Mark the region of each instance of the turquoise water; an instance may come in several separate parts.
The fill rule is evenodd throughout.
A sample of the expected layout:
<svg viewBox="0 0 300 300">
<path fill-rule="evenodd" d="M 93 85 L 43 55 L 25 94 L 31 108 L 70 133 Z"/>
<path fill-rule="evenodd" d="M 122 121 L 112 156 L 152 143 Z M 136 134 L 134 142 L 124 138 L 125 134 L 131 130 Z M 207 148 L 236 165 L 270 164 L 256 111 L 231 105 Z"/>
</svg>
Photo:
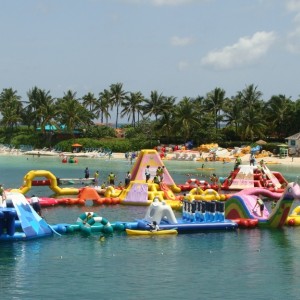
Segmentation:
<svg viewBox="0 0 300 300">
<path fill-rule="evenodd" d="M 124 234 L 115 234 L 101 242 L 98 235 L 85 236 L 79 233 L 24 242 L 6 243 L 0 244 L 0 277 L 1 299 L 161 299 L 280 299 L 290 297 L 299 299 L 300 287 L 299 281 L 300 271 L 300 228 L 285 227 L 281 230 L 238 230 L 234 232 L 219 232 L 199 234 L 158 237 L 129 237 Z M 59 158 L 44 157 L 36 158 L 21 156 L 9 157 L 0 155 L 1 171 L 1 181 L 7 187 L 19 187 L 22 183 L 24 175 L 29 171 L 35 169 L 45 169 L 60 177 L 83 177 L 85 167 L 89 167 L 92 173 L 99 168 L 101 181 L 113 170 L 121 181 L 131 166 L 124 160 L 114 160 L 110 161 L 80 158 L 78 164 L 62 164 Z M 87 210 L 92 210 L 111 221 L 130 221 L 144 216 L 146 207 L 118 206 L 103 206 L 83 207 L 79 206 L 44 208 L 43 213 L 49 224 L 62 223 L 74 223 L 79 214 Z M 202 164 L 195 162 L 184 162 L 166 161 L 165 165 L 177 183 L 183 183 L 188 178 L 185 174 L 201 174 L 195 169 Z M 271 165 L 270 169 L 282 172 L 285 177 L 292 181 L 299 175 L 300 168 Z M 205 166 L 214 167 L 218 176 L 226 176 L 233 165 L 212 163 Z M 34 192 L 40 196 L 51 196 L 51 190 L 47 187 L 37 187 Z"/>
</svg>

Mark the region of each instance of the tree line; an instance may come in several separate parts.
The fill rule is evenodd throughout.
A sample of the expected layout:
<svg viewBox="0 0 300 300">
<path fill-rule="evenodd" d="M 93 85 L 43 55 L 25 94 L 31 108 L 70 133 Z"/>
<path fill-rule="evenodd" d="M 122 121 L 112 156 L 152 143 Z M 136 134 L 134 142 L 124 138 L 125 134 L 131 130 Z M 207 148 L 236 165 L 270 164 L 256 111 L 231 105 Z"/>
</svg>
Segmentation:
<svg viewBox="0 0 300 300">
<path fill-rule="evenodd" d="M 273 96 L 269 99 L 263 99 L 263 95 L 254 84 L 247 86 L 233 96 L 228 97 L 224 89 L 217 87 L 203 96 L 177 98 L 173 96 L 167 96 L 155 90 L 151 92 L 149 97 L 145 97 L 141 92 L 129 92 L 124 90 L 122 83 L 112 84 L 97 95 L 90 92 L 79 98 L 76 92 L 69 90 L 60 98 L 53 97 L 50 92 L 35 86 L 27 92 L 27 99 L 22 99 L 14 88 L 4 88 L 0 95 L 0 112 L 2 116 L 0 123 L 5 129 L 5 134 L 12 134 L 14 130 L 20 126 L 26 126 L 35 130 L 39 128 L 43 136 L 50 136 L 46 126 L 54 126 L 60 131 L 73 136 L 75 129 L 90 137 L 99 137 L 95 128 L 97 121 L 107 125 L 111 122 L 111 112 L 116 111 L 115 128 L 119 128 L 119 117 L 127 119 L 128 124 L 125 129 L 125 138 L 143 136 L 150 139 L 163 140 L 170 143 L 176 141 L 185 142 L 191 140 L 197 143 L 231 141 L 253 141 L 257 139 L 269 139 L 282 140 L 286 137 L 300 131 L 300 99 L 293 100 L 281 94 Z M 106 131 L 107 135 L 114 135 L 113 131 Z"/>
</svg>

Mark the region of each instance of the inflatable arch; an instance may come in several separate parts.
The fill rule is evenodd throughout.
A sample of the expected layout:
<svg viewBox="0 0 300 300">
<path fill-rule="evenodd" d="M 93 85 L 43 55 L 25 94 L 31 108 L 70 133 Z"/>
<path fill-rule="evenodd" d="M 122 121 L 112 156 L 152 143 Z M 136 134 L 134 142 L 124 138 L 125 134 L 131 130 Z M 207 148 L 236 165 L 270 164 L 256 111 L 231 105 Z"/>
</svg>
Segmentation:
<svg viewBox="0 0 300 300">
<path fill-rule="evenodd" d="M 15 192 L 19 192 L 23 194 L 26 194 L 31 188 L 33 184 L 32 183 L 34 178 L 39 177 L 46 177 L 49 181 L 49 186 L 56 194 L 61 195 L 76 195 L 79 193 L 79 189 L 73 188 L 60 188 L 57 183 L 57 178 L 51 172 L 44 170 L 30 170 L 24 177 L 24 181 L 23 186 L 18 189 L 14 189 L 11 191 Z"/>
<path fill-rule="evenodd" d="M 176 224 L 177 220 L 171 207 L 164 202 L 161 202 L 156 199 L 154 199 L 147 211 L 145 216 L 145 220 L 150 223 L 151 222 L 156 221 L 158 225 L 159 224 L 160 224 L 162 220 L 169 222 L 167 223 Z"/>
</svg>

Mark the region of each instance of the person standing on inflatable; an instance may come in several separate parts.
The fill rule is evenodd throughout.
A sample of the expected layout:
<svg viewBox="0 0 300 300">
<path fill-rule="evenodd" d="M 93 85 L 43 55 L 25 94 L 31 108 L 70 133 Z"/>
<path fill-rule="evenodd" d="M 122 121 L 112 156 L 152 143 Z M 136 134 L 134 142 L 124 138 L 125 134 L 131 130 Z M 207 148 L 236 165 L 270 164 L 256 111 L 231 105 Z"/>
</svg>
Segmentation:
<svg viewBox="0 0 300 300">
<path fill-rule="evenodd" d="M 150 167 L 151 166 L 147 165 L 145 170 L 146 184 L 150 178 L 151 174 L 150 176 Z"/>
<path fill-rule="evenodd" d="M 259 205 L 260 211 L 260 217 L 264 216 L 263 215 L 264 208 L 264 204 L 263 200 L 259 197 L 257 197 L 257 200 L 255 205 L 253 209 L 253 213 L 257 205 L 258 207 Z"/>
<path fill-rule="evenodd" d="M 5 202 L 6 198 L 6 195 L 2 184 L 0 184 L 0 207 L 2 207 Z"/>
<path fill-rule="evenodd" d="M 33 195 L 32 196 L 30 200 L 30 203 L 35 211 L 37 212 L 39 216 L 42 216 L 41 209 L 40 200 L 37 196 Z"/>
<path fill-rule="evenodd" d="M 112 172 L 111 171 L 108 177 L 109 184 L 114 186 L 115 184 L 116 175 Z"/>
<path fill-rule="evenodd" d="M 235 164 L 234 169 L 236 169 L 241 165 L 242 161 L 240 157 L 241 156 L 238 156 L 235 161 Z"/>
<path fill-rule="evenodd" d="M 94 182 L 95 186 L 98 186 L 99 184 L 99 171 L 97 170 L 94 174 Z"/>
<path fill-rule="evenodd" d="M 85 179 L 89 179 L 89 175 L 90 176 L 88 167 L 87 166 L 84 172 L 85 176 Z"/>
<path fill-rule="evenodd" d="M 128 171 L 125 177 L 125 186 L 126 188 L 129 184 L 131 179 L 131 175 L 130 171 Z"/>
</svg>

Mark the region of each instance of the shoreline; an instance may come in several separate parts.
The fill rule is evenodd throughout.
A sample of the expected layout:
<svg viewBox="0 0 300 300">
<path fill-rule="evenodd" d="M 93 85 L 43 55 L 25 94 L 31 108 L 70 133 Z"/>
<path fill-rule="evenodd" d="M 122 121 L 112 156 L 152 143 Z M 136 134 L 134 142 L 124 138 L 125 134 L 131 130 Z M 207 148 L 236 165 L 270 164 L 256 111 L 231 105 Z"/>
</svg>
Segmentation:
<svg viewBox="0 0 300 300">
<path fill-rule="evenodd" d="M 17 149 L 13 149 L 10 151 L 1 151 L 0 154 L 2 156 L 13 156 L 17 155 L 28 156 L 39 156 L 57 157 L 61 158 L 65 156 L 69 157 L 71 156 L 85 158 L 91 158 L 102 159 L 104 158 L 109 159 L 108 155 L 99 155 L 99 153 L 93 152 L 82 152 L 77 153 L 67 152 L 60 152 L 62 153 L 51 151 L 39 150 L 35 150 L 24 152 Z M 268 156 L 264 157 L 260 157 L 256 158 L 256 166 L 260 160 L 264 160 L 267 165 L 277 164 L 291 166 L 291 165 L 300 166 L 300 157 L 293 157 L 289 156 L 281 158 L 277 156 Z M 113 152 L 111 158 L 112 160 L 117 159 L 125 159 L 125 153 L 117 152 Z M 250 164 L 250 154 L 246 154 L 241 156 L 242 164 Z M 230 159 L 230 162 L 234 163 L 236 156 L 227 156 L 223 158 Z M 173 160 L 171 157 L 173 153 L 167 153 L 168 158 L 162 160 Z M 209 153 L 204 153 L 202 154 L 204 161 L 209 155 Z M 222 161 L 214 161 L 217 162 L 222 163 Z M 199 163 L 203 162 L 199 160 Z"/>
</svg>

